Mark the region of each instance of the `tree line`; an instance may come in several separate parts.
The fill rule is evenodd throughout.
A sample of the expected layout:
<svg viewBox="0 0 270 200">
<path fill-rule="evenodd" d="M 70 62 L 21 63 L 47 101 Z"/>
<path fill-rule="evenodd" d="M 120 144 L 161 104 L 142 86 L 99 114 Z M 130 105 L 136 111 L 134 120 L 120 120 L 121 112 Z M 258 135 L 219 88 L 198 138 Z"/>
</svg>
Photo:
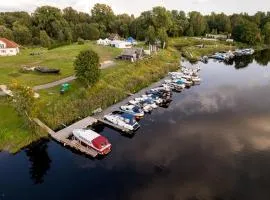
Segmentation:
<svg viewBox="0 0 270 200">
<path fill-rule="evenodd" d="M 170 11 L 163 7 L 155 7 L 151 10 L 143 12 L 137 18 L 133 15 L 125 14 L 116 15 L 113 11 L 110 6 L 103 4 L 96 4 L 89 13 L 79 12 L 70 7 L 68 7 L 62 10 L 56 7 L 46 6 L 39 7 L 31 14 L 24 12 L 0 12 L 0 37 L 4 37 L 14 41 L 22 45 L 40 45 L 45 47 L 49 47 L 54 44 L 63 43 L 70 43 L 78 41 L 78 39 L 91 40 L 95 40 L 99 38 L 106 38 L 111 33 L 117 33 L 124 38 L 131 36 L 139 40 L 146 41 L 150 43 L 154 43 L 158 40 L 162 42 L 167 41 L 168 37 L 191 36 L 202 36 L 207 33 L 218 34 L 227 34 L 237 41 L 252 45 L 265 43 L 270 45 L 270 12 L 258 12 L 254 15 L 250 15 L 246 13 L 227 15 L 223 13 L 218 14 L 213 12 L 209 15 L 203 15 L 199 12 L 194 11 L 187 13 L 183 11 L 174 10 Z"/>
</svg>

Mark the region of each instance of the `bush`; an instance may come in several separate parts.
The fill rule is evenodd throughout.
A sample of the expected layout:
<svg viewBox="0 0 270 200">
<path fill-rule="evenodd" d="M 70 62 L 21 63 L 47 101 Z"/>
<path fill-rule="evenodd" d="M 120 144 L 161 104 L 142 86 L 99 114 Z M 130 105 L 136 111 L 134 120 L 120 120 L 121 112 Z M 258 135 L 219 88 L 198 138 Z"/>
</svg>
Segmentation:
<svg viewBox="0 0 270 200">
<path fill-rule="evenodd" d="M 88 87 L 92 86 L 93 85 L 99 80 L 100 76 L 99 61 L 99 57 L 97 53 L 92 50 L 84 50 L 86 51 L 81 51 L 74 62 L 75 73 L 78 80 L 84 84 Z"/>
<path fill-rule="evenodd" d="M 78 38 L 77 42 L 79 46 L 80 45 L 83 45 L 85 42 L 82 38 Z"/>
</svg>

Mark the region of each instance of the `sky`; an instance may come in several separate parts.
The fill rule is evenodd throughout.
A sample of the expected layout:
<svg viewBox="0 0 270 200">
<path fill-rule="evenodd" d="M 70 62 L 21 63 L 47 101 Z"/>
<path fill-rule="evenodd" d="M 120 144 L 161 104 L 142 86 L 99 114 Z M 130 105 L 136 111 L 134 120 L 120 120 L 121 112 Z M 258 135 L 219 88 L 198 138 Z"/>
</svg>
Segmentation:
<svg viewBox="0 0 270 200">
<path fill-rule="evenodd" d="M 125 0 L 1 0 L 0 12 L 7 11 L 16 11 L 21 10 L 25 11 L 32 12 L 39 6 L 45 5 L 49 5 L 61 8 L 64 8 L 70 6 L 77 10 L 85 12 L 89 12 L 93 6 L 97 3 L 104 3 L 110 5 L 113 9 L 116 14 L 126 13 L 131 14 L 135 14 L 136 17 L 143 11 L 149 10 L 155 6 L 163 6 L 170 10 L 175 9 L 179 10 L 183 10 L 186 12 L 193 11 L 193 10 L 202 12 L 203 14 L 207 14 L 213 11 L 218 12 L 223 12 L 227 14 L 246 12 L 250 14 L 253 14 L 258 11 L 270 11 L 270 0 L 225 0 L 160 0 L 137 0 L 133 1 Z"/>
</svg>

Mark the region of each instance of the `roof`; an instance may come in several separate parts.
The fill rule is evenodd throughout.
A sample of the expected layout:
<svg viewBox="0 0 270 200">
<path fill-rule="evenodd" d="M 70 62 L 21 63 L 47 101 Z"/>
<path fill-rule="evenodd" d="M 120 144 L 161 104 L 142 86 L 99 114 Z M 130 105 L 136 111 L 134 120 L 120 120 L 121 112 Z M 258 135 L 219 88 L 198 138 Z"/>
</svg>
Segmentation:
<svg viewBox="0 0 270 200">
<path fill-rule="evenodd" d="M 143 50 L 143 48 L 132 48 L 130 49 L 125 49 L 123 53 L 122 54 L 122 55 L 126 55 L 131 56 L 135 54 L 141 54 Z"/>
<path fill-rule="evenodd" d="M 6 44 L 6 48 L 16 48 L 20 46 L 16 43 L 5 38 L 0 38 L 0 41 Z"/>
<path fill-rule="evenodd" d="M 91 130 L 87 130 L 77 129 L 78 130 L 74 130 L 73 132 L 79 134 L 80 138 L 82 138 L 89 142 L 93 142 L 91 141 L 100 136 L 99 134 Z"/>
<path fill-rule="evenodd" d="M 113 33 L 111 35 L 110 33 L 109 39 L 112 40 L 119 39 L 121 37 L 117 34 Z"/>
</svg>

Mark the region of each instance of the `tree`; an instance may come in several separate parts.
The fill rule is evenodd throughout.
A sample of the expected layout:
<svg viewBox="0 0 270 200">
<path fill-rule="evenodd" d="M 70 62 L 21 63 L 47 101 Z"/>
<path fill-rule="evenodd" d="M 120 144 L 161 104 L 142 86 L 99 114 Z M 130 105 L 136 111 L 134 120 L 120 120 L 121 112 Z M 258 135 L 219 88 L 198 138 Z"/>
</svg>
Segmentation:
<svg viewBox="0 0 270 200">
<path fill-rule="evenodd" d="M 13 33 L 15 41 L 20 44 L 27 45 L 31 44 L 32 42 L 32 34 L 28 28 L 29 27 L 25 27 L 27 26 L 17 24 L 18 23 L 17 21 L 15 26 L 14 24 L 13 31 Z"/>
<path fill-rule="evenodd" d="M 162 29 L 159 29 L 157 33 L 158 37 L 158 38 L 160 41 L 163 49 L 164 48 L 167 46 L 168 42 L 168 36 L 165 28 L 160 28 Z"/>
<path fill-rule="evenodd" d="M 74 65 L 76 76 L 78 79 L 79 80 L 88 87 L 92 86 L 93 85 L 99 80 L 100 74 L 99 61 L 99 57 L 97 53 L 92 50 L 84 50 L 86 51 L 81 51 L 74 62 Z"/>
<path fill-rule="evenodd" d="M 264 39 L 265 43 L 269 45 L 270 43 L 270 22 L 268 22 L 264 25 L 263 30 Z"/>
<path fill-rule="evenodd" d="M 51 39 L 48 35 L 45 30 L 41 30 L 43 31 L 40 31 L 40 42 L 41 46 L 46 47 L 50 47 L 51 43 Z"/>
<path fill-rule="evenodd" d="M 255 23 L 245 20 L 244 22 L 234 27 L 232 34 L 233 38 L 237 41 L 238 41 L 252 45 L 259 43 L 262 41 L 260 30 Z"/>
<path fill-rule="evenodd" d="M 104 26 L 106 27 L 106 31 L 111 31 L 111 27 L 110 26 L 114 20 L 115 18 L 115 16 L 111 7 L 105 4 L 101 4 L 97 3 L 97 5 L 96 3 L 91 11 L 92 17 L 95 22 L 101 25 L 101 27 Z"/>
<path fill-rule="evenodd" d="M 157 37 L 156 39 L 156 35 L 155 30 L 153 26 L 150 26 L 147 31 L 146 36 L 146 41 L 150 44 L 152 45 L 155 44 Z"/>
<path fill-rule="evenodd" d="M 35 123 L 31 120 L 35 117 L 37 110 L 36 102 L 34 96 L 34 92 L 32 88 L 18 84 L 19 83 L 15 82 L 11 84 L 11 89 L 13 93 L 13 102 L 12 100 L 13 105 L 19 116 L 21 116 L 24 121 L 24 124 L 29 128 L 33 128 L 34 124 Z"/>
<path fill-rule="evenodd" d="M 7 28 L 4 26 L 0 26 L 0 37 L 7 38 L 7 39 L 14 40 L 14 38 L 13 33 L 11 29 Z"/>
</svg>

